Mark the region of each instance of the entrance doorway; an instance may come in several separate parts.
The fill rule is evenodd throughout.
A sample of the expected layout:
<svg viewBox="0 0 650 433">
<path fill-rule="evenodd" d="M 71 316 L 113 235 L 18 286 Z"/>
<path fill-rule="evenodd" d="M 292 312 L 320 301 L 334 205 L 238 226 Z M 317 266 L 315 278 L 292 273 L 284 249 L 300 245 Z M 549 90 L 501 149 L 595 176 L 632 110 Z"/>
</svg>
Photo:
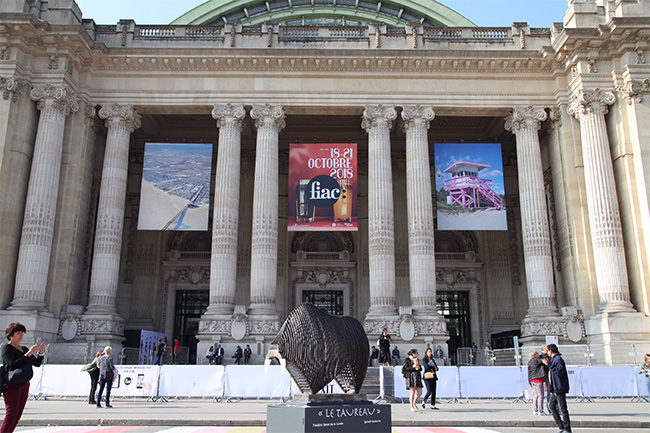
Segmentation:
<svg viewBox="0 0 650 433">
<path fill-rule="evenodd" d="M 460 347 L 471 347 L 471 326 L 469 314 L 470 308 L 468 291 L 437 291 L 437 306 L 439 314 L 445 317 L 449 334 L 448 348 L 450 360 L 453 364 L 457 364 L 456 353 L 456 349 Z"/>
<path fill-rule="evenodd" d="M 174 338 L 179 340 L 181 346 L 189 347 L 189 364 L 196 364 L 197 348 L 198 341 L 196 337 L 199 326 L 199 320 L 206 310 L 209 304 L 209 290 L 178 290 L 176 293 L 175 314 L 174 331 Z"/>
</svg>

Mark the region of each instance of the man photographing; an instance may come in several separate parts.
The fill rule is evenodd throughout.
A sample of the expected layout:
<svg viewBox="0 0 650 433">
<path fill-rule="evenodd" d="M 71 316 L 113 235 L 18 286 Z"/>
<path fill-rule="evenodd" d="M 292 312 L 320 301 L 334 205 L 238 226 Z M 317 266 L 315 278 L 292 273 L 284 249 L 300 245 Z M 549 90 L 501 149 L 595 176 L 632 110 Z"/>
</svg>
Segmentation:
<svg viewBox="0 0 650 433">
<path fill-rule="evenodd" d="M 569 381 L 565 363 L 559 353 L 558 348 L 554 343 L 547 346 L 550 358 L 543 359 L 543 363 L 549 367 L 548 378 L 550 398 L 550 410 L 559 429 L 558 433 L 571 432 L 570 420 L 566 400 L 566 395 L 569 391 Z M 561 418 L 558 410 L 558 405 L 561 413 Z"/>
</svg>

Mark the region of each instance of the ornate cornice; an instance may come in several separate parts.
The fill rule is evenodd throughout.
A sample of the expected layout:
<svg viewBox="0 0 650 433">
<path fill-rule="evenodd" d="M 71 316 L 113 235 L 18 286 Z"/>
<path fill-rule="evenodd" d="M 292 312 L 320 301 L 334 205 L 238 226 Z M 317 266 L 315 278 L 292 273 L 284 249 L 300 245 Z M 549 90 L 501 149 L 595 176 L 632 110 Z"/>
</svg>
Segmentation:
<svg viewBox="0 0 650 433">
<path fill-rule="evenodd" d="M 622 86 L 617 86 L 616 89 L 625 99 L 628 105 L 632 105 L 635 100 L 638 104 L 642 102 L 642 95 L 650 93 L 650 79 L 646 78 L 640 83 L 636 83 L 632 81 L 628 82 Z"/>
<path fill-rule="evenodd" d="M 114 127 L 127 129 L 131 133 L 136 129 L 141 128 L 141 117 L 133 107 L 132 105 L 124 105 L 115 104 L 102 107 L 99 111 L 99 117 L 106 120 L 105 124 L 108 129 Z"/>
<path fill-rule="evenodd" d="M 603 91 L 596 87 L 594 90 L 580 90 L 572 96 L 570 103 L 567 109 L 567 113 L 579 120 L 586 114 L 607 114 L 608 110 L 607 106 L 612 105 L 615 101 L 615 97 L 613 93 L 608 91 Z"/>
<path fill-rule="evenodd" d="M 514 107 L 512 113 L 510 113 L 506 116 L 505 129 L 511 131 L 515 135 L 523 129 L 533 129 L 535 132 L 539 130 L 543 121 L 547 119 L 547 114 L 544 108 L 540 107 L 529 106 L 524 108 L 520 107 Z"/>
<path fill-rule="evenodd" d="M 73 112 L 78 111 L 79 107 L 77 97 L 73 95 L 69 87 L 65 85 L 55 86 L 48 84 L 47 85 L 35 87 L 31 90 L 30 95 L 31 99 L 37 102 L 37 109 L 42 110 L 48 107 L 61 111 L 67 116 Z"/>
</svg>

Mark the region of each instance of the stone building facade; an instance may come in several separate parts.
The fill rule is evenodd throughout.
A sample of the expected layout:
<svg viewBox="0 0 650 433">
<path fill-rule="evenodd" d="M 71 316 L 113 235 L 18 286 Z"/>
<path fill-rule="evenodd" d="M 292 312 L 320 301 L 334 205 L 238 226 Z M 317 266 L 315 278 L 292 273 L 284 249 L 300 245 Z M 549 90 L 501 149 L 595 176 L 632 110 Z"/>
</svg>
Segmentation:
<svg viewBox="0 0 650 433">
<path fill-rule="evenodd" d="M 291 309 L 308 296 L 320 297 L 363 322 L 371 345 L 384 326 L 401 348 L 440 345 L 451 351 L 472 344 L 506 345 L 515 334 L 526 344 L 537 345 L 553 334 L 563 343 L 607 343 L 650 340 L 650 131 L 648 43 L 650 0 L 568 0 L 566 15 L 549 29 L 532 28 L 522 21 L 507 28 L 480 28 L 437 1 L 426 7 L 410 1 L 208 1 L 168 25 L 141 25 L 129 19 L 107 26 L 86 18 L 73 0 L 4 0 L 0 5 L 0 316 L 5 324 L 18 319 L 30 330 L 25 341 L 40 337 L 50 342 L 51 360 L 70 363 L 106 344 L 133 346 L 141 329 L 163 332 L 200 354 L 217 341 L 230 350 L 247 343 L 261 356 Z M 287 179 L 290 142 L 359 143 L 359 232 L 287 232 Z M 509 231 L 436 231 L 433 142 L 502 142 Z M 137 230 L 144 147 L 147 142 L 214 143 L 209 231 L 201 232 Z"/>
</svg>

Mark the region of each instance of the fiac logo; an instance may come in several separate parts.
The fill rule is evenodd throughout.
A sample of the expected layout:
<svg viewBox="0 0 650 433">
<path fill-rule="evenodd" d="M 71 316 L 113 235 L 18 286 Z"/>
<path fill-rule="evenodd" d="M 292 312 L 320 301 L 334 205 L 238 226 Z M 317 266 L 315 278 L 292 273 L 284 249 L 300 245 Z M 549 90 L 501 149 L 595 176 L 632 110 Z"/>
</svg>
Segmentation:
<svg viewBox="0 0 650 433">
<path fill-rule="evenodd" d="M 318 175 L 311 179 L 308 184 L 309 198 L 310 203 L 317 207 L 329 207 L 335 204 L 339 199 L 341 195 L 341 189 L 337 180 L 327 175 Z"/>
</svg>

